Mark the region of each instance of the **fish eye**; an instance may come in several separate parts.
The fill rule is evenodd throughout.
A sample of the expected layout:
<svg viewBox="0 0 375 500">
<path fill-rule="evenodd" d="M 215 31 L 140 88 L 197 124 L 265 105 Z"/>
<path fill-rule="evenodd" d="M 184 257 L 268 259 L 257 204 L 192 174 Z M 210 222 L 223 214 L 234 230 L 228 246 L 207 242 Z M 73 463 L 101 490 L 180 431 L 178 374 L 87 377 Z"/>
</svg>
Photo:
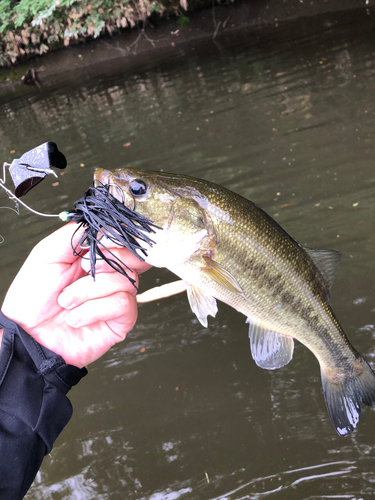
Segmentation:
<svg viewBox="0 0 375 500">
<path fill-rule="evenodd" d="M 147 186 L 146 182 L 140 179 L 135 179 L 130 182 L 129 185 L 130 192 L 135 196 L 141 196 L 147 193 Z"/>
</svg>

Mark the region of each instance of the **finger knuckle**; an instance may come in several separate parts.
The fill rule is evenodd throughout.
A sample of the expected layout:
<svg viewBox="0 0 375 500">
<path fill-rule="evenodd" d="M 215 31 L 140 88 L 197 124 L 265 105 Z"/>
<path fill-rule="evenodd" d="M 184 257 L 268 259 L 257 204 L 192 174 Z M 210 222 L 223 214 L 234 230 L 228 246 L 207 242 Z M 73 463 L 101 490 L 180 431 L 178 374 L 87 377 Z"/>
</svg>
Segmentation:
<svg viewBox="0 0 375 500">
<path fill-rule="evenodd" d="M 117 307 L 118 307 L 122 309 L 126 309 L 129 307 L 130 303 L 130 297 L 128 293 L 123 291 L 122 291 L 115 293 L 115 299 L 117 303 Z"/>
</svg>

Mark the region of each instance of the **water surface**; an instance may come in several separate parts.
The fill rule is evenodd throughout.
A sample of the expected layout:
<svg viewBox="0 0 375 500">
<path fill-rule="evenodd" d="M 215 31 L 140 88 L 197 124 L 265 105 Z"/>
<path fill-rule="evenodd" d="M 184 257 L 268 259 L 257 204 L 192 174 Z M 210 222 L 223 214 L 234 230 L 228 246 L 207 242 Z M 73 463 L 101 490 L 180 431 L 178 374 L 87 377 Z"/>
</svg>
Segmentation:
<svg viewBox="0 0 375 500">
<path fill-rule="evenodd" d="M 4 162 L 47 140 L 55 141 L 68 158 L 68 168 L 56 187 L 49 177 L 24 199 L 41 212 L 55 213 L 70 208 L 91 184 L 94 168 L 136 167 L 198 176 L 226 186 L 262 206 L 300 243 L 311 247 L 337 249 L 345 254 L 332 292 L 333 309 L 354 346 L 373 363 L 375 350 L 374 218 L 375 159 L 375 46 L 373 13 L 361 12 L 325 16 L 240 33 L 180 49 L 175 55 L 150 60 L 146 66 L 131 72 L 119 69 L 91 78 L 83 77 L 41 93 L 36 88 L 0 101 L 0 150 Z M 90 367 L 89 376 L 70 392 L 75 414 L 45 461 L 27 498 L 33 500 L 145 499 L 149 500 L 280 499 L 373 499 L 375 478 L 375 413 L 371 408 L 364 411 L 356 433 L 345 439 L 337 437 L 325 409 L 317 359 L 299 343 L 291 364 L 274 372 L 261 371 L 251 359 L 244 316 L 220 303 L 217 318 L 210 318 L 208 330 L 201 326 L 189 309 L 186 296 L 182 295 L 140 306 L 139 321 L 127 339 Z M 0 210 L 1 297 L 34 243 L 62 223 L 37 217 L 22 208 L 20 216 L 9 210 Z M 174 278 L 167 270 L 153 269 L 141 277 L 142 290 Z M 1 206 L 10 203 L 1 193 Z"/>
</svg>

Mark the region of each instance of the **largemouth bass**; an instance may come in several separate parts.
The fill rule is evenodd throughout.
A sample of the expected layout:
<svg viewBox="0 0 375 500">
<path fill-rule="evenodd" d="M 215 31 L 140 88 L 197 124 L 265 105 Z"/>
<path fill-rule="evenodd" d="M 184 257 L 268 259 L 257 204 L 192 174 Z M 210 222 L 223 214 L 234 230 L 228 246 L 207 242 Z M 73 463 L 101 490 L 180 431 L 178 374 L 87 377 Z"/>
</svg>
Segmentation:
<svg viewBox="0 0 375 500">
<path fill-rule="evenodd" d="M 111 185 L 111 193 L 128 206 L 152 220 L 160 227 L 152 237 L 155 243 L 148 251 L 146 261 L 154 266 L 167 268 L 187 283 L 187 293 L 190 305 L 202 325 L 207 326 L 207 315 L 215 316 L 217 309 L 216 299 L 221 300 L 246 316 L 248 324 L 252 356 L 259 367 L 272 370 L 286 365 L 292 358 L 295 338 L 311 350 L 319 362 L 326 405 L 333 425 L 340 436 L 349 435 L 357 425 L 361 411 L 361 402 L 369 406 L 375 404 L 375 375 L 368 364 L 349 342 L 329 305 L 329 297 L 335 269 L 341 257 L 339 251 L 307 249 L 300 245 L 257 205 L 225 188 L 206 181 L 186 176 L 133 169 L 122 169 L 111 171 L 96 169 L 95 180 Z"/>
</svg>

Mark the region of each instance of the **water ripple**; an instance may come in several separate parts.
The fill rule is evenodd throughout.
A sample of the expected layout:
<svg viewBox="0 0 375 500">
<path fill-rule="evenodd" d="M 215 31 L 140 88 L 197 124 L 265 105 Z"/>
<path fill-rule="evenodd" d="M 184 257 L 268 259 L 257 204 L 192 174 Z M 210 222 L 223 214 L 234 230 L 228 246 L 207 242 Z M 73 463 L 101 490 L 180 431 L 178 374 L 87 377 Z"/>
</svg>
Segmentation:
<svg viewBox="0 0 375 500">
<path fill-rule="evenodd" d="M 295 490 L 296 486 L 302 483 L 337 476 L 345 477 L 349 473 L 357 468 L 354 461 L 340 461 L 323 464 L 314 465 L 282 472 L 264 477 L 256 478 L 225 494 L 209 499 L 212 500 L 249 500 L 261 498 L 283 490 L 291 489 Z M 319 498 L 349 498 L 346 496 L 339 496 L 323 497 L 319 496 Z M 312 473 L 319 469 L 327 469 L 327 471 L 320 474 Z M 276 487 L 271 483 L 275 481 L 281 481 L 284 483 Z M 261 491 L 254 491 L 258 485 L 261 486 Z M 252 492 L 245 493 L 250 487 Z M 333 468 L 336 470 L 330 471 L 329 468 Z M 312 472 L 307 475 L 306 472 Z M 292 476 L 291 480 L 288 476 Z M 241 496 L 238 495 L 240 492 Z"/>
</svg>

